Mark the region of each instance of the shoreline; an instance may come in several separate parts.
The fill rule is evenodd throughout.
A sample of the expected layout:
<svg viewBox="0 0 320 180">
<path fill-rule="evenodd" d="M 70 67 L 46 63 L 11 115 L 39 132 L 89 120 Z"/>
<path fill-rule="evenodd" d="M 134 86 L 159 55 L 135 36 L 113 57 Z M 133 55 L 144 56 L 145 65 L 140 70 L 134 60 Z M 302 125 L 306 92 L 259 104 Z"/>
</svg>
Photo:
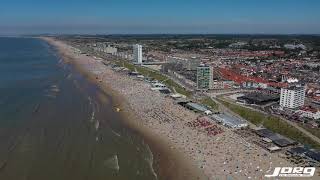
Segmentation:
<svg viewBox="0 0 320 180">
<path fill-rule="evenodd" d="M 124 125 L 126 126 L 143 137 L 144 141 L 146 141 L 152 153 L 153 157 L 153 168 L 156 172 L 158 179 L 188 180 L 203 179 L 208 179 L 189 159 L 179 152 L 177 150 L 165 137 L 161 137 L 156 134 L 150 129 L 144 126 L 139 122 L 139 118 L 128 104 L 125 98 L 116 90 L 110 87 L 105 83 L 101 83 L 96 79 L 96 75 L 87 69 L 76 60 L 77 57 L 74 57 L 66 52 L 64 47 L 59 44 L 64 42 L 57 41 L 51 38 L 47 38 L 41 37 L 42 40 L 55 47 L 61 57 L 65 63 L 70 64 L 89 81 L 101 89 L 101 90 L 112 98 L 112 104 L 117 107 L 121 109 L 120 115 L 124 121 Z M 91 56 L 92 60 L 94 60 Z"/>
<path fill-rule="evenodd" d="M 279 153 L 272 153 L 262 148 L 245 136 L 241 135 L 235 130 L 223 126 L 213 121 L 210 121 L 208 128 L 194 125 L 199 121 L 205 120 L 206 118 L 177 104 L 170 98 L 156 91 L 152 91 L 149 84 L 128 76 L 127 73 L 114 71 L 110 66 L 105 66 L 100 59 L 78 53 L 73 47 L 62 41 L 51 38 L 45 40 L 50 44 L 60 49 L 60 53 L 64 54 L 66 59 L 70 57 L 68 62 L 72 63 L 107 94 L 111 95 L 116 107 L 120 107 L 122 116 L 124 117 L 124 124 L 142 135 L 153 153 L 155 163 L 153 166 L 157 172 L 159 179 L 172 179 L 176 180 L 183 179 L 264 179 L 264 175 L 272 173 L 275 167 L 294 167 L 293 163 L 287 160 Z"/>
</svg>

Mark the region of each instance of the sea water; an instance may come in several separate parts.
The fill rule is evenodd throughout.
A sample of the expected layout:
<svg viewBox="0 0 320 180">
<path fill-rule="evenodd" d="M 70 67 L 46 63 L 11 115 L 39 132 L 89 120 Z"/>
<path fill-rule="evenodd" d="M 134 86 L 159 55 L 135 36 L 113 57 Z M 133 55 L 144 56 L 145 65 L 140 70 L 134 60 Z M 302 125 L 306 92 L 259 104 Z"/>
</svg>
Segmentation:
<svg viewBox="0 0 320 180">
<path fill-rule="evenodd" d="M 144 179 L 148 180 L 157 179 L 152 166 L 152 156 L 148 146 L 140 136 L 122 124 L 121 116 L 116 111 L 110 96 L 101 91 L 98 87 L 88 81 L 70 65 L 64 63 L 53 47 L 38 38 L 0 38 L 0 180 L 7 180 L 88 180 L 105 180 Z"/>
</svg>

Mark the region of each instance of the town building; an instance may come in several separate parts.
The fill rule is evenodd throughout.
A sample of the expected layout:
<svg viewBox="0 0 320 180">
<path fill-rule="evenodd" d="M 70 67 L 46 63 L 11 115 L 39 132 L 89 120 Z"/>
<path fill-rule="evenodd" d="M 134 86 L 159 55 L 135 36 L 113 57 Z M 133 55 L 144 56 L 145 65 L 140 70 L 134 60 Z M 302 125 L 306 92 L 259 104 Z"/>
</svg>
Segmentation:
<svg viewBox="0 0 320 180">
<path fill-rule="evenodd" d="M 117 48 L 113 47 L 112 48 L 109 44 L 105 49 L 105 51 L 108 55 L 109 54 L 115 55 L 117 52 Z"/>
<path fill-rule="evenodd" d="M 284 48 L 293 50 L 294 49 L 300 49 L 305 50 L 306 48 L 307 47 L 303 44 L 286 44 L 285 43 Z"/>
<path fill-rule="evenodd" d="M 133 46 L 133 57 L 134 63 L 138 64 L 142 64 L 142 45 L 137 44 Z"/>
<path fill-rule="evenodd" d="M 264 128 L 256 128 L 255 130 L 256 134 L 263 138 L 267 138 L 271 140 L 273 143 L 279 147 L 285 147 L 296 144 L 296 142 L 291 139 L 288 138 L 281 135 L 277 133 L 275 133 L 268 129 Z"/>
<path fill-rule="evenodd" d="M 197 67 L 197 89 L 200 90 L 207 90 L 212 88 L 213 80 L 213 70 L 211 66 L 203 65 L 201 65 Z"/>
<path fill-rule="evenodd" d="M 197 58 L 192 58 L 186 61 L 186 69 L 189 70 L 196 70 L 197 68 L 200 64 L 200 60 Z"/>
<path fill-rule="evenodd" d="M 304 106 L 306 107 L 303 107 L 299 110 L 296 112 L 300 114 L 300 117 L 311 118 L 309 119 L 318 120 L 320 119 L 320 111 L 319 109 L 308 106 Z"/>
<path fill-rule="evenodd" d="M 245 95 L 237 97 L 237 101 L 248 104 L 264 105 L 269 103 L 276 102 L 279 100 L 279 95 L 275 95 L 269 94 L 258 92 L 252 92 L 250 93 L 246 93 Z"/>
<path fill-rule="evenodd" d="M 222 124 L 227 127 L 234 128 L 243 128 L 248 126 L 248 124 L 242 120 L 238 118 L 225 114 L 213 114 L 212 116 L 211 114 L 211 119 L 212 119 Z"/>
<path fill-rule="evenodd" d="M 213 80 L 212 89 L 224 89 L 224 82 L 223 81 Z"/>
<path fill-rule="evenodd" d="M 285 88 L 281 88 L 280 102 L 280 106 L 286 108 L 292 108 L 292 109 L 301 107 L 304 105 L 305 95 L 305 87 L 300 85 L 293 85 Z"/>
</svg>

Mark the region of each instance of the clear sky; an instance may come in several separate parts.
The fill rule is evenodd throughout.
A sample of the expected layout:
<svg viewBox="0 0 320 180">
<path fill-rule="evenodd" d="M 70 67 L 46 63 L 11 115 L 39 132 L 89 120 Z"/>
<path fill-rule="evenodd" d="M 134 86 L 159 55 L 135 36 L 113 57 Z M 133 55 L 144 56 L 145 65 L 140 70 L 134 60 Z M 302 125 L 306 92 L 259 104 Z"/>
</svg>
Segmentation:
<svg viewBox="0 0 320 180">
<path fill-rule="evenodd" d="M 0 5 L 0 34 L 43 33 L 87 33 L 124 34 L 163 33 L 255 33 L 278 34 L 291 34 L 296 33 L 311 34 L 320 34 L 320 0 L 1 0 Z"/>
</svg>

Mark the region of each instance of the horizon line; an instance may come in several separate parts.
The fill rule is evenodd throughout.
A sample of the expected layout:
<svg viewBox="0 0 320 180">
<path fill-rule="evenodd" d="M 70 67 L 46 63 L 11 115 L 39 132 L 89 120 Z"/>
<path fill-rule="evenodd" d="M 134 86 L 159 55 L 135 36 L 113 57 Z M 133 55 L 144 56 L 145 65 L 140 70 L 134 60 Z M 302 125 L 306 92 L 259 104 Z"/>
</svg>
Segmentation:
<svg viewBox="0 0 320 180">
<path fill-rule="evenodd" d="M 62 36 L 66 35 L 69 36 L 76 35 L 99 36 L 107 36 L 120 35 L 124 36 L 129 35 L 135 35 L 139 36 L 144 35 L 260 35 L 264 36 L 263 35 L 269 36 L 267 35 L 289 35 L 287 36 L 294 35 L 308 35 L 319 36 L 320 34 L 320 33 L 36 33 L 32 34 L 28 33 L 29 34 L 25 34 L 21 33 L 23 34 L 0 34 L 0 37 L 10 37 L 27 36 Z"/>
<path fill-rule="evenodd" d="M 3 37 L 13 37 L 11 38 L 18 37 L 22 37 L 20 38 L 26 37 L 30 37 L 53 36 L 313 36 L 320 37 L 320 33 L 36 33 L 34 34 L 0 34 L 0 38 Z"/>
</svg>

